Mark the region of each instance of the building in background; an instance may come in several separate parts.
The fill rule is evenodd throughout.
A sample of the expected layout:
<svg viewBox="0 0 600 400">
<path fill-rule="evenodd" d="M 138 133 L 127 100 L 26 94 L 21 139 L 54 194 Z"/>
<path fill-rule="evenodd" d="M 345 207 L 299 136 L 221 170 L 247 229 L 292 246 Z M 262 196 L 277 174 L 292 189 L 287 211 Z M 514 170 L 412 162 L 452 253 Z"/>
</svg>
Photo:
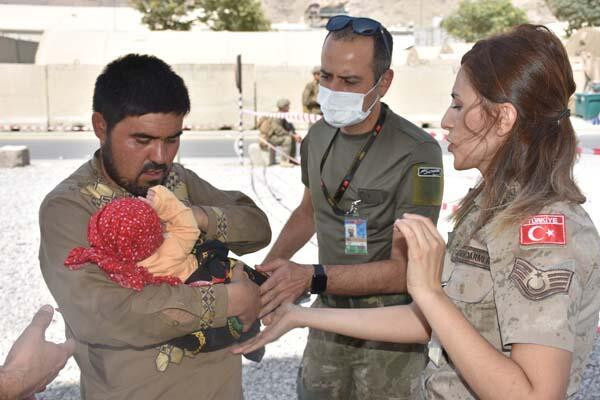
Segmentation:
<svg viewBox="0 0 600 400">
<path fill-rule="evenodd" d="M 346 15 L 349 13 L 346 9 L 346 2 L 342 2 L 330 4 L 326 3 L 322 5 L 317 2 L 310 4 L 307 8 L 304 15 L 304 22 L 312 28 L 321 28 L 325 26 L 331 17 L 338 15 Z"/>
</svg>

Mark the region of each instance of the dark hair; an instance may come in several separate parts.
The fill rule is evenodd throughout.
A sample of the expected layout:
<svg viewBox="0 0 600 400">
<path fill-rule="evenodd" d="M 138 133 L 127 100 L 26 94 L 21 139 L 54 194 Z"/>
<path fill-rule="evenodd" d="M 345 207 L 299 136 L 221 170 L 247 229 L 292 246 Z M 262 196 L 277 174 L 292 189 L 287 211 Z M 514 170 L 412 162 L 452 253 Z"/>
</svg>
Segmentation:
<svg viewBox="0 0 600 400">
<path fill-rule="evenodd" d="M 476 227 L 481 227 L 494 217 L 495 227 L 502 229 L 509 224 L 519 223 L 529 215 L 534 214 L 543 207 L 557 201 L 584 203 L 586 199 L 574 181 L 573 170 L 577 155 L 577 138 L 566 111 L 569 100 L 575 90 L 572 71 L 566 51 L 560 40 L 544 26 L 523 24 L 506 33 L 478 41 L 471 50 L 463 56 L 461 63 L 468 80 L 478 94 L 479 100 L 473 107 L 482 106 L 485 127 L 474 135 L 482 139 L 500 119 L 497 104 L 511 103 L 517 111 L 516 120 L 506 140 L 497 151 L 484 174 L 484 178 L 477 185 L 462 201 L 454 217 L 457 221 L 467 214 L 471 202 L 482 193 L 482 215 Z"/>
<path fill-rule="evenodd" d="M 374 76 L 374 80 L 376 81 L 390 68 L 391 64 L 393 49 L 393 37 L 385 27 L 381 26 L 381 32 L 372 36 L 374 45 L 374 54 L 372 64 L 372 68 Z M 352 25 L 348 25 L 346 28 L 336 31 L 329 31 L 325 39 L 326 40 L 330 37 L 334 40 L 352 40 L 358 36 L 365 36 L 355 33 L 353 30 Z M 389 49 L 387 49 L 382 35 L 386 35 L 385 36 Z"/>
<path fill-rule="evenodd" d="M 125 118 L 131 116 L 138 116 L 150 113 L 173 113 L 179 115 L 186 115 L 190 110 L 190 102 L 187 89 L 181 77 L 176 74 L 165 62 L 156 57 L 148 55 L 129 54 L 113 61 L 107 65 L 96 81 L 93 98 L 93 111 L 101 113 L 107 124 L 108 134 L 116 124 Z"/>
</svg>

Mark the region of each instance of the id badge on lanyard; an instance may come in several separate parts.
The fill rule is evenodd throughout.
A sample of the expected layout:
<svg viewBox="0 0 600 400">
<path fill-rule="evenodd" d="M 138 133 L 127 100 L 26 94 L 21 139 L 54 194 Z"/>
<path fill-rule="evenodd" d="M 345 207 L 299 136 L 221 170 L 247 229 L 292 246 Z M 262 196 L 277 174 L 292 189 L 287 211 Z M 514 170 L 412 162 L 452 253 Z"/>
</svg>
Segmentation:
<svg viewBox="0 0 600 400">
<path fill-rule="evenodd" d="M 338 205 L 344 194 L 348 188 L 359 166 L 376 139 L 382 130 L 385 119 L 387 106 L 382 104 L 379 118 L 375 127 L 372 133 L 367 141 L 356 155 L 348 171 L 341 182 L 334 196 L 331 196 L 323 179 L 323 169 L 334 141 L 341 130 L 338 128 L 326 149 L 322 157 L 320 165 L 321 188 L 324 196 L 331 207 L 333 212 L 338 216 L 344 216 L 345 254 L 360 255 L 364 255 L 368 254 L 367 243 L 367 218 L 360 218 L 358 211 L 358 206 L 361 200 L 357 200 L 352 203 L 350 208 L 347 212 L 342 209 Z"/>
<path fill-rule="evenodd" d="M 358 255 L 364 255 L 368 254 L 367 233 L 367 218 L 360 218 L 358 211 L 358 205 L 362 200 L 358 200 L 353 202 L 350 209 L 344 218 L 345 251 L 345 254 Z"/>
</svg>

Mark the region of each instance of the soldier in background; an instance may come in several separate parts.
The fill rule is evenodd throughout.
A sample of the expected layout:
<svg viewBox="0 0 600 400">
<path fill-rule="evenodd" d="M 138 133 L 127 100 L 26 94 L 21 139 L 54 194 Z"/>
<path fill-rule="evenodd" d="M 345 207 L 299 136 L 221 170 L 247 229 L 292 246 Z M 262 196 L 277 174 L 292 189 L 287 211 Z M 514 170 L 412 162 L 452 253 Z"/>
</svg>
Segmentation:
<svg viewBox="0 0 600 400">
<path fill-rule="evenodd" d="M 269 149 L 267 142 L 274 146 L 280 146 L 287 157 L 283 156 L 281 162 L 282 166 L 298 165 L 292 158 L 296 158 L 296 143 L 302 140 L 301 136 L 296 133 L 294 125 L 284 118 L 262 117 L 258 123 L 258 127 L 261 139 L 260 144 L 261 149 L 265 150 Z M 287 98 L 280 98 L 276 104 L 279 112 L 284 113 L 289 112 L 290 102 Z"/>
<path fill-rule="evenodd" d="M 313 80 L 306 84 L 302 96 L 303 111 L 306 113 L 317 114 L 322 115 L 320 105 L 317 101 L 318 92 L 319 88 L 320 76 L 320 66 L 315 66 L 312 70 Z"/>
</svg>

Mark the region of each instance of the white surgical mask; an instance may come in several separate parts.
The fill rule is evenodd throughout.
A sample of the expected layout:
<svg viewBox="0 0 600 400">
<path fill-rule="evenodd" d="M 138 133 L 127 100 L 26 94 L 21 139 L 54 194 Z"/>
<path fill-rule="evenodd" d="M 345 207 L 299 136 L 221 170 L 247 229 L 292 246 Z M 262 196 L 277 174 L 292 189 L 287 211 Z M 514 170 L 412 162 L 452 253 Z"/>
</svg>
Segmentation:
<svg viewBox="0 0 600 400">
<path fill-rule="evenodd" d="M 325 121 L 331 125 L 338 128 L 354 125 L 363 121 L 369 116 L 379 97 L 376 98 L 366 111 L 363 111 L 363 105 L 365 97 L 378 86 L 381 77 L 374 86 L 367 92 L 363 94 L 361 93 L 333 91 L 319 84 L 319 89 L 317 101 L 320 105 Z"/>
</svg>

